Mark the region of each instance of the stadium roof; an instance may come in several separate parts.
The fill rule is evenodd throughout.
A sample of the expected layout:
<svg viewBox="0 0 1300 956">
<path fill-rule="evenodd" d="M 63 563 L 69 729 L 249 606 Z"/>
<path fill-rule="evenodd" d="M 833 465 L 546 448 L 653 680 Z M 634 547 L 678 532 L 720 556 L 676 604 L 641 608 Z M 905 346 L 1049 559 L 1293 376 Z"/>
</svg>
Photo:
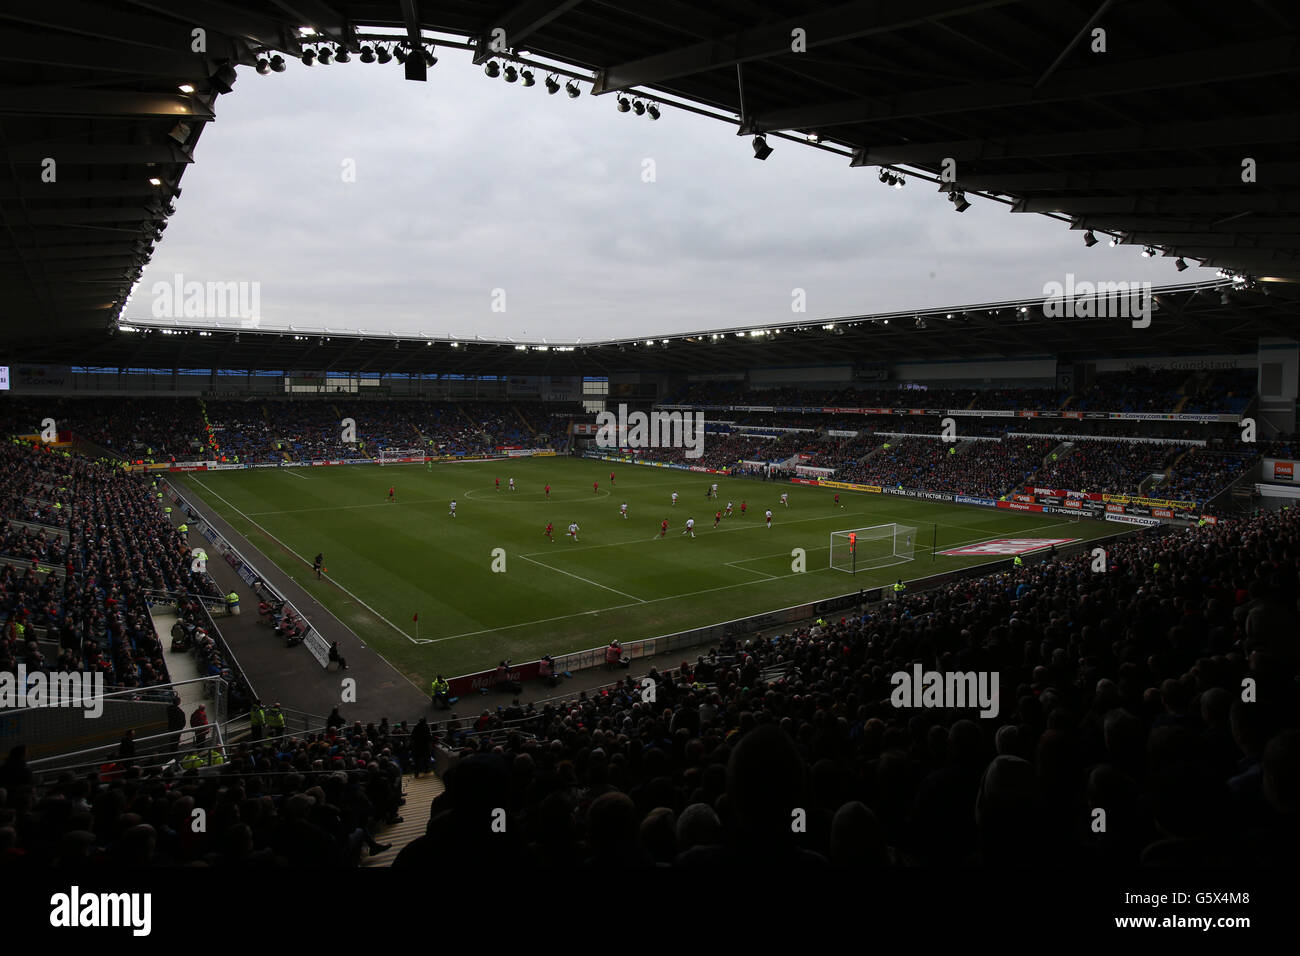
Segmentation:
<svg viewBox="0 0 1300 956">
<path fill-rule="evenodd" d="M 900 4 L 725 0 L 693 5 L 673 0 L 522 0 L 510 3 L 469 0 L 189 0 L 172 8 L 155 0 L 67 0 L 0 9 L 0 153 L 4 161 L 0 179 L 0 297 L 5 341 L 102 347 L 179 198 L 182 173 L 237 64 L 254 65 L 262 55 L 301 56 L 305 45 L 327 40 L 358 54 L 378 31 L 471 46 L 478 61 L 514 58 L 590 80 L 593 93 L 637 92 L 645 98 L 716 115 L 744 135 L 763 133 L 842 153 L 856 165 L 888 166 L 944 191 L 984 196 L 1140 245 L 1252 276 L 1300 281 L 1300 165 L 1294 154 L 1300 123 L 1293 91 L 1299 58 L 1292 10 L 1264 2 L 1226 6 L 1213 0 L 1133 0 L 1080 6 L 1071 0 L 916 0 Z M 1234 312 L 1210 338 L 1231 339 L 1260 319 Z M 1004 347 L 1008 333 L 983 331 L 990 346 Z M 196 29 L 203 30 L 204 52 L 193 52 Z M 494 35 L 505 37 L 504 54 L 489 47 Z M 948 159 L 956 180 L 939 181 Z"/>
<path fill-rule="evenodd" d="M 480 339 L 417 339 L 331 332 L 129 325 L 95 348 L 92 358 L 76 339 L 32 349 L 25 361 L 120 368 L 261 370 L 377 374 L 523 374 L 590 375 L 620 371 L 698 374 L 737 371 L 764 365 L 810 366 L 898 361 L 948 361 L 1053 354 L 1063 361 L 1108 357 L 1254 353 L 1262 336 L 1294 337 L 1294 302 L 1263 283 L 1250 288 L 1227 281 L 1153 288 L 1150 324 L 1142 317 L 1061 316 L 1041 299 L 953 307 L 942 310 L 851 316 L 753 328 L 601 342 L 534 344 Z"/>
</svg>

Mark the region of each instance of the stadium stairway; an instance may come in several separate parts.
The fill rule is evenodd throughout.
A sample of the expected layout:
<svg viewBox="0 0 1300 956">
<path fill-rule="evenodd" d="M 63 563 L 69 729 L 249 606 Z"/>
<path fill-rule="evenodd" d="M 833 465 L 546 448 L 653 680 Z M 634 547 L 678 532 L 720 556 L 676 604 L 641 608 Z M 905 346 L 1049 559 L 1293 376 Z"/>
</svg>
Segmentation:
<svg viewBox="0 0 1300 956">
<path fill-rule="evenodd" d="M 195 663 L 192 651 L 170 651 L 172 627 L 177 623 L 178 617 L 174 610 L 161 605 L 151 611 L 153 625 L 164 650 L 164 658 L 171 682 L 178 682 L 196 679 L 201 676 Z M 198 706 L 209 702 L 203 692 L 203 685 L 195 683 L 176 688 L 182 709 L 187 719 Z M 188 733 L 182 737 L 182 742 L 188 744 L 190 738 Z"/>
<path fill-rule="evenodd" d="M 361 864 L 365 867 L 378 867 L 389 866 L 404 847 L 425 834 L 429 818 L 431 802 L 445 790 L 444 784 L 437 775 L 430 773 L 417 778 L 412 774 L 404 774 L 402 783 L 403 793 L 406 802 L 401 811 L 402 822 L 385 827 L 374 835 L 379 843 L 392 843 L 391 848 L 383 853 L 373 856 L 363 854 Z"/>
</svg>

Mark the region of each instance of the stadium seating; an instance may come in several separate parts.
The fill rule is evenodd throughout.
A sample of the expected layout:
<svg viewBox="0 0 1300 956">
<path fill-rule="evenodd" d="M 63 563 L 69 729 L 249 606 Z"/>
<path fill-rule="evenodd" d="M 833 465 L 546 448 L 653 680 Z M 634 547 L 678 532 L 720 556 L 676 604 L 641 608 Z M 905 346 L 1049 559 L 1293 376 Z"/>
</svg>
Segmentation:
<svg viewBox="0 0 1300 956">
<path fill-rule="evenodd" d="M 494 866 L 671 866 L 690 869 L 747 864 L 864 867 L 978 864 L 1081 867 L 1183 864 L 1252 866 L 1290 863 L 1297 847 L 1294 783 L 1300 764 L 1296 679 L 1300 660 L 1295 644 L 1300 514 L 1293 509 L 1198 528 L 1150 530 L 1107 546 L 1107 569 L 1099 574 L 1090 553 L 957 581 L 775 638 L 723 643 L 679 669 L 655 670 L 657 700 L 648 704 L 630 679 L 592 694 L 438 727 L 431 742 L 454 759 L 424 836 L 399 853 L 394 867 L 425 870 L 489 852 Z M 97 863 L 329 866 L 356 863 L 378 824 L 424 808 L 400 808 L 399 775 L 427 757 L 425 737 L 405 724 L 349 725 L 340 717 L 320 733 L 234 747 L 226 763 L 208 778 L 146 776 L 138 767 L 113 780 L 69 776 L 36 794 L 20 752 L 0 767 L 0 852 L 39 864 Z M 943 709 L 897 709 L 890 704 L 893 675 L 917 663 L 944 671 L 996 672 L 1001 676 L 998 713 L 983 720 Z M 167 822 L 197 806 L 208 811 L 209 830 L 180 839 Z M 492 807 L 507 808 L 506 835 L 478 823 Z M 1110 825 L 1102 837 L 1083 824 L 1093 807 L 1105 807 Z M 806 809 L 807 833 L 791 833 L 790 807 Z M 1257 682 L 1258 703 L 1240 700 L 1245 677 Z"/>
<path fill-rule="evenodd" d="M 1174 458 L 1186 451 L 1186 447 L 1162 444 L 1094 441 L 1080 441 L 1059 461 L 1051 462 L 1035 475 L 1034 485 L 1085 492 L 1122 494 L 1136 492 L 1141 482 L 1154 474 L 1162 472 Z"/>
<path fill-rule="evenodd" d="M 216 596 L 219 591 L 208 576 L 192 571 L 187 544 L 164 516 L 145 479 L 128 475 L 94 462 L 12 442 L 1 446 L 0 515 L 0 670 L 11 672 L 19 661 L 45 669 L 100 671 L 109 685 L 128 688 L 165 682 L 169 679 L 144 592 L 158 590 Z M 55 661 L 38 650 L 34 636 L 42 632 L 60 648 Z"/>
</svg>

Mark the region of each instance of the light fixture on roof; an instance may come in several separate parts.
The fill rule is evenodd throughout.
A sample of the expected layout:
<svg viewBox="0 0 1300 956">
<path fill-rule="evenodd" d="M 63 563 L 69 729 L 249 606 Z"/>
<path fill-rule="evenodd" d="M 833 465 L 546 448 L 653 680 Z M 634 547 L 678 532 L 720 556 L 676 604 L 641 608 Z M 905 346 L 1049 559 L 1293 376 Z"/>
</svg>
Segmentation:
<svg viewBox="0 0 1300 956">
<path fill-rule="evenodd" d="M 773 149 L 767 142 L 764 134 L 758 134 L 753 139 L 752 144 L 755 158 L 764 162 L 771 154 Z"/>
<path fill-rule="evenodd" d="M 500 74 L 501 70 L 500 65 L 496 60 L 489 60 L 485 67 L 485 74 L 491 78 L 497 78 Z"/>
<path fill-rule="evenodd" d="M 576 82 L 571 80 L 564 85 L 569 98 L 577 98 L 580 94 L 580 88 Z"/>
<path fill-rule="evenodd" d="M 1089 230 L 1084 233 L 1083 239 L 1086 247 L 1090 248 L 1096 244 L 1097 244 L 1098 240 L 1092 230 Z"/>
<path fill-rule="evenodd" d="M 270 67 L 270 63 L 268 59 L 264 57 L 259 57 L 256 62 L 255 67 L 256 72 L 260 75 L 267 75 L 271 72 Z"/>
<path fill-rule="evenodd" d="M 327 65 L 331 62 L 332 52 L 328 46 L 322 46 L 317 51 L 317 59 L 320 64 Z"/>
<path fill-rule="evenodd" d="M 619 112 L 624 113 L 628 112 L 631 108 L 629 99 L 625 96 L 617 98 L 617 108 Z"/>
<path fill-rule="evenodd" d="M 507 83 L 513 83 L 517 81 L 519 77 L 519 71 L 513 64 L 509 64 L 505 67 L 504 74 L 504 78 Z"/>
<path fill-rule="evenodd" d="M 408 50 L 401 44 L 399 43 L 394 45 L 393 52 L 393 56 L 400 64 L 404 64 L 408 56 Z"/>
<path fill-rule="evenodd" d="M 334 57 L 337 63 L 346 63 L 350 61 L 350 55 L 347 49 L 344 46 L 340 45 L 336 47 Z"/>
<path fill-rule="evenodd" d="M 392 59 L 392 53 L 387 47 L 379 46 L 376 51 L 376 59 L 379 64 L 388 64 Z"/>
<path fill-rule="evenodd" d="M 560 85 L 556 76 L 554 74 L 548 75 L 544 82 L 548 95 L 553 95 L 560 89 Z"/>
<path fill-rule="evenodd" d="M 1188 268 L 1188 265 L 1182 257 L 1178 257 L 1175 262 L 1175 267 L 1179 272 L 1184 271 Z"/>
<path fill-rule="evenodd" d="M 971 204 L 965 197 L 963 192 L 958 191 L 949 193 L 949 199 L 953 204 L 956 212 L 962 213 L 968 209 Z"/>
<path fill-rule="evenodd" d="M 1120 240 L 1118 236 L 1112 235 L 1110 238 L 1108 245 L 1113 248 L 1119 244 Z"/>
<path fill-rule="evenodd" d="M 191 94 L 195 91 L 195 87 L 191 84 L 187 83 L 179 84 L 178 90 L 183 93 Z"/>
<path fill-rule="evenodd" d="M 312 26 L 304 26 L 299 28 L 299 32 L 300 36 L 315 36 L 317 32 Z"/>
<path fill-rule="evenodd" d="M 270 58 L 270 65 L 272 72 L 279 73 L 285 72 L 286 68 L 286 62 L 283 56 L 276 54 Z"/>
<path fill-rule="evenodd" d="M 658 120 L 661 114 L 657 104 L 652 103 L 648 105 L 646 110 L 647 114 L 652 121 Z"/>
<path fill-rule="evenodd" d="M 644 115 L 645 111 L 645 104 L 639 100 L 635 100 L 632 105 L 633 111 L 638 116 Z"/>
<path fill-rule="evenodd" d="M 1155 256 L 1157 251 L 1154 246 L 1145 246 L 1140 254 L 1147 259 Z"/>
<path fill-rule="evenodd" d="M 423 56 L 425 61 L 426 67 L 432 67 L 437 64 L 438 60 L 437 56 L 433 53 L 434 47 L 430 46 L 429 48 L 424 50 Z"/>
<path fill-rule="evenodd" d="M 211 86 L 219 93 L 225 94 L 231 92 L 237 77 L 234 67 L 227 61 L 221 64 L 208 79 Z"/>
<path fill-rule="evenodd" d="M 360 54 L 360 62 L 365 63 L 372 63 L 376 62 L 376 58 L 374 50 L 371 46 L 366 45 L 362 47 Z"/>
<path fill-rule="evenodd" d="M 154 177 L 149 179 L 149 183 L 155 187 L 160 186 L 162 182 L 159 178 Z"/>
<path fill-rule="evenodd" d="M 311 66 L 315 62 L 316 56 L 316 51 L 312 48 L 309 47 L 304 49 L 301 55 L 301 62 L 306 66 Z"/>
<path fill-rule="evenodd" d="M 807 138 L 808 142 L 816 144 L 816 143 L 820 143 L 821 138 L 819 133 L 812 131 L 807 134 Z"/>
<path fill-rule="evenodd" d="M 535 75 L 531 70 L 525 69 L 520 72 L 520 75 L 523 87 L 530 87 L 535 85 Z"/>
</svg>

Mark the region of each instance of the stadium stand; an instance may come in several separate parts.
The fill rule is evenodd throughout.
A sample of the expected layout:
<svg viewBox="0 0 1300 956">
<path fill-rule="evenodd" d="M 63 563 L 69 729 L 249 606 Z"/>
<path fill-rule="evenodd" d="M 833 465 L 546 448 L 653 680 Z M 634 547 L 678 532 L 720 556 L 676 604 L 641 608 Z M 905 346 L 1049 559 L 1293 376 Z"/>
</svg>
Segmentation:
<svg viewBox="0 0 1300 956">
<path fill-rule="evenodd" d="M 1091 554 L 968 579 L 773 638 L 725 644 L 677 670 L 652 670 L 658 699 L 646 704 L 631 680 L 576 698 L 483 714 L 472 726 L 349 725 L 336 713 L 322 732 L 236 746 L 221 766 L 174 776 L 148 775 L 137 766 L 111 780 L 68 776 L 38 791 L 20 748 L 0 767 L 0 849 L 9 864 L 103 863 L 320 866 L 356 863 L 367 846 L 378 853 L 377 828 L 400 817 L 402 772 L 428 767 L 431 752 L 450 762 L 424 834 L 396 855 L 395 867 L 423 869 L 491 850 L 493 865 L 673 866 L 687 868 L 779 861 L 797 866 L 888 867 L 963 863 L 1075 866 L 1148 864 L 1265 865 L 1293 860 L 1299 834 L 1295 782 L 1300 771 L 1295 644 L 1300 515 L 1293 509 L 1205 527 L 1148 531 L 1109 546 L 1106 573 L 1094 572 Z M 996 671 L 1002 676 L 999 713 L 985 721 L 944 710 L 899 711 L 890 706 L 891 675 L 918 662 L 933 670 Z M 172 824 L 199 806 L 213 821 L 207 833 L 190 835 Z M 1098 805 L 1110 813 L 1109 837 L 1101 841 L 1082 821 Z M 475 824 L 496 806 L 513 820 L 503 837 Z M 808 833 L 791 834 L 789 806 L 808 807 Z M 1258 681 L 1258 704 L 1239 700 L 1244 677 Z"/>
<path fill-rule="evenodd" d="M 4 566 L 0 571 L 0 611 L 4 635 L 0 645 L 0 670 L 11 671 L 22 660 L 32 669 L 100 671 L 109 685 L 128 688 L 167 682 L 168 676 L 146 598 L 149 591 L 218 596 L 217 588 L 206 575 L 192 570 L 189 545 L 162 514 L 145 481 L 81 458 L 11 442 L 0 447 L 5 477 L 3 484 L 4 513 L 0 520 Z M 39 633 L 59 646 L 57 661 L 44 658 L 34 639 Z M 16 521 L 45 523 L 39 531 Z"/>
<path fill-rule="evenodd" d="M 1060 460 L 1048 463 L 1035 477 L 1035 483 L 1046 487 L 1067 489 L 1084 492 L 1121 494 L 1135 491 L 1143 480 L 1162 471 L 1187 448 L 1164 444 L 1094 441 L 1080 441 Z"/>
</svg>

